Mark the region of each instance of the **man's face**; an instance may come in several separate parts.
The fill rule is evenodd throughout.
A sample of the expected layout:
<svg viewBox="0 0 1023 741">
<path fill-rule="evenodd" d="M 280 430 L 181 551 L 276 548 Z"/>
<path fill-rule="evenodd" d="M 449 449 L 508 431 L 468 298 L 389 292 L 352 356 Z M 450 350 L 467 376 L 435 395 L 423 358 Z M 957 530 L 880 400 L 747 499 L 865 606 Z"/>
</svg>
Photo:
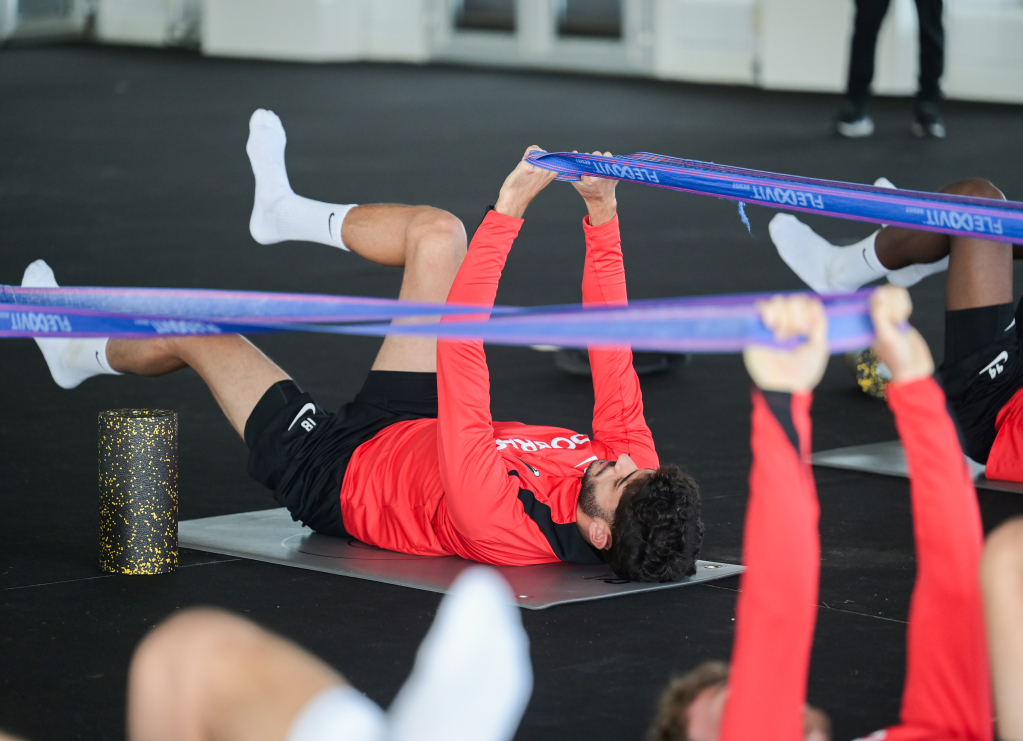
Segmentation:
<svg viewBox="0 0 1023 741">
<path fill-rule="evenodd" d="M 723 682 L 707 687 L 697 695 L 684 711 L 688 738 L 692 741 L 717 741 L 720 737 L 720 728 L 728 692 L 728 686 Z M 804 741 L 830 741 L 830 723 L 826 715 L 818 709 L 808 705 L 803 706 Z"/>
<path fill-rule="evenodd" d="M 591 463 L 585 471 L 579 497 L 579 508 L 589 517 L 602 520 L 610 526 L 613 521 L 615 512 L 627 483 L 652 473 L 654 469 L 640 469 L 628 455 L 621 455 L 617 461 L 597 460 Z"/>
</svg>

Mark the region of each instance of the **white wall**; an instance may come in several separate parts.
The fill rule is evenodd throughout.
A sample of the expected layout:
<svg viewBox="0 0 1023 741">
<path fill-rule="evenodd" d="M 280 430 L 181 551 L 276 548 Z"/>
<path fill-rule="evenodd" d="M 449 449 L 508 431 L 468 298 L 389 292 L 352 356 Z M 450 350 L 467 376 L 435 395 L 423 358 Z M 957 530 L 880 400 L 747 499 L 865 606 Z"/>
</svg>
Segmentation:
<svg viewBox="0 0 1023 741">
<path fill-rule="evenodd" d="M 950 97 L 963 99 L 1023 103 L 1023 1 L 990 0 L 981 2 L 960 2 L 950 3 L 947 15 L 946 73 L 943 82 L 945 93 Z"/>
<path fill-rule="evenodd" d="M 756 82 L 757 60 L 758 0 L 655 0 L 653 20 L 653 73 L 659 78 L 702 82 L 752 84 Z"/>
<path fill-rule="evenodd" d="M 623 32 L 621 40 L 559 37 L 556 30 L 558 0 L 517 0 L 515 33 L 456 30 L 453 26 L 455 0 L 75 0 L 73 13 L 64 18 L 24 20 L 17 11 L 18 0 L 0 0 L 0 40 L 22 36 L 57 36 L 82 33 L 90 6 L 95 8 L 95 34 L 101 42 L 162 45 L 195 41 L 201 15 L 201 48 L 205 54 L 314 62 L 372 60 L 420 63 L 432 60 L 477 64 L 633 75 L 699 82 L 757 85 L 767 88 L 841 93 L 845 87 L 855 0 L 623 0 Z M 950 98 L 1023 103 L 1023 0 L 946 0 L 946 69 L 942 87 Z M 877 94 L 912 95 L 915 91 L 918 66 L 917 18 L 913 0 L 893 0 L 878 41 L 874 89 Z"/>
<path fill-rule="evenodd" d="M 429 0 L 203 0 L 202 50 L 209 55 L 251 57 L 298 61 L 349 61 L 363 59 L 416 62 L 426 61 L 430 57 L 429 32 Z"/>
<path fill-rule="evenodd" d="M 201 47 L 204 53 L 219 56 L 234 56 L 299 61 L 348 61 L 362 58 L 361 29 L 361 11 L 365 4 L 355 0 L 203 0 L 203 22 L 201 34 Z"/>
<path fill-rule="evenodd" d="M 157 46 L 175 44 L 198 43 L 201 18 L 201 0 L 97 0 L 95 8 L 95 33 L 98 40 L 109 43 Z"/>
<path fill-rule="evenodd" d="M 848 60 L 848 50 L 854 9 L 851 0 L 761 0 L 760 57 L 760 82 L 765 88 L 835 92 L 844 91 Z"/>
</svg>

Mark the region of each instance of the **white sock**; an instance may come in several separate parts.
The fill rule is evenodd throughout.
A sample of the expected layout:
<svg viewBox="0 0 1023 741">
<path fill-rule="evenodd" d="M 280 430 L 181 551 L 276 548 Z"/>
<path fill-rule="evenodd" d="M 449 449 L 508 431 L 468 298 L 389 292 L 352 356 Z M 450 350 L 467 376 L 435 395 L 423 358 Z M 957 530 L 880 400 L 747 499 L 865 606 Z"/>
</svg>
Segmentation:
<svg viewBox="0 0 1023 741">
<path fill-rule="evenodd" d="M 864 285 L 887 275 L 890 271 L 879 262 L 874 247 L 876 232 L 860 242 L 848 247 L 837 247 L 828 242 L 790 214 L 778 213 L 769 223 L 769 232 L 779 254 L 789 267 L 813 290 L 823 295 L 853 291 Z"/>
<path fill-rule="evenodd" d="M 286 169 L 284 156 L 286 143 L 286 135 L 279 117 L 271 111 L 258 108 L 250 117 L 250 132 L 246 147 L 255 178 L 255 191 L 254 204 L 250 220 L 250 233 L 259 244 L 272 244 L 288 240 L 311 241 L 348 250 L 341 239 L 341 225 L 348 212 L 355 204 L 344 205 L 323 203 L 296 195 L 291 188 Z"/>
<path fill-rule="evenodd" d="M 949 255 L 933 263 L 916 263 L 890 272 L 887 277 L 889 283 L 907 288 L 914 285 L 924 278 L 936 273 L 947 271 L 949 262 Z"/>
<path fill-rule="evenodd" d="M 61 388 L 70 389 L 76 387 L 87 378 L 102 374 L 122 375 L 109 366 L 106 355 L 106 348 L 109 338 L 43 338 L 35 337 L 35 341 L 42 352 L 54 380 Z M 58 287 L 53 271 L 47 263 L 41 259 L 33 262 L 26 268 L 21 286 L 26 287 Z"/>
<path fill-rule="evenodd" d="M 873 184 L 875 187 L 879 187 L 889 189 L 896 189 L 896 187 L 890 180 L 885 177 L 879 177 Z M 888 225 L 882 223 L 881 225 L 882 229 Z"/>
<path fill-rule="evenodd" d="M 371 700 L 351 686 L 335 686 L 322 691 L 307 703 L 293 720 L 284 741 L 380 741 L 383 737 L 385 720 L 383 711 Z"/>
<path fill-rule="evenodd" d="M 527 637 L 508 586 L 494 570 L 472 566 L 460 575 L 441 604 L 432 628 L 420 646 L 413 671 L 388 711 L 388 741 L 508 741 L 513 737 L 531 693 L 532 677 Z"/>
</svg>

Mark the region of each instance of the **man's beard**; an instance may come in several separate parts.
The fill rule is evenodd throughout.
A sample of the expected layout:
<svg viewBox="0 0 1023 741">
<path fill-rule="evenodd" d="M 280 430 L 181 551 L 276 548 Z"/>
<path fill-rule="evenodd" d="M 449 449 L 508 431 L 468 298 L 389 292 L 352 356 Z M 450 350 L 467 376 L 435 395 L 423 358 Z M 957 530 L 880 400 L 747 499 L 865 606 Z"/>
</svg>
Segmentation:
<svg viewBox="0 0 1023 741">
<path fill-rule="evenodd" d="M 596 494 L 596 489 L 595 474 L 591 474 L 592 466 L 584 474 L 579 496 L 578 503 L 584 513 L 590 517 L 596 519 L 601 519 L 608 523 L 609 525 L 613 523 L 614 513 L 610 513 L 603 509 L 597 501 Z"/>
</svg>

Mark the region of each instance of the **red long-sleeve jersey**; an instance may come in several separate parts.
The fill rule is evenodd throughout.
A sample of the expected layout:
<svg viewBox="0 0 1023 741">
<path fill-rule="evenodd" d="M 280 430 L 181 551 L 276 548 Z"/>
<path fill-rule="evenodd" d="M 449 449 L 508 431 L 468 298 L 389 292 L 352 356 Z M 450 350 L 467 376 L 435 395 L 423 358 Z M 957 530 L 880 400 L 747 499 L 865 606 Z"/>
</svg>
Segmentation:
<svg viewBox="0 0 1023 741">
<path fill-rule="evenodd" d="M 998 413 L 995 424 L 997 433 L 988 457 L 985 474 L 989 479 L 1005 480 L 1023 482 L 1023 390 L 1016 392 L 1013 396 Z"/>
<path fill-rule="evenodd" d="M 944 395 L 932 378 L 889 386 L 888 397 L 909 463 L 918 567 L 917 578 L 911 602 L 907 640 L 907 674 L 899 725 L 870 736 L 878 741 L 990 741 L 993 737 L 991 696 L 978 572 L 983 535 L 976 497 L 953 424 L 946 411 Z M 744 548 L 745 571 L 737 609 L 737 622 L 728 697 L 721 732 L 722 741 L 760 739 L 795 741 L 803 740 L 802 715 L 816 612 L 819 568 L 818 504 L 809 460 L 810 444 L 809 395 L 754 394 L 752 440 L 753 456 Z"/>
<path fill-rule="evenodd" d="M 520 565 L 553 562 L 602 563 L 602 555 L 585 541 L 576 523 L 576 509 L 583 471 L 595 459 L 611 460 L 628 453 L 642 469 L 659 466 L 652 438 L 644 418 L 640 388 L 629 348 L 590 350 L 595 398 L 591 436 L 566 429 L 491 420 L 489 375 L 482 341 L 439 341 L 437 351 L 439 418 L 400 422 L 389 426 L 357 448 L 346 471 L 340 495 L 344 528 L 357 539 L 383 548 L 418 555 L 458 555 L 471 560 L 500 565 Z M 474 236 L 447 299 L 452 303 L 492 308 L 504 263 L 523 221 L 490 210 Z M 618 218 L 595 228 L 585 218 L 586 256 L 582 289 L 586 305 L 624 305 L 627 300 Z"/>
</svg>

